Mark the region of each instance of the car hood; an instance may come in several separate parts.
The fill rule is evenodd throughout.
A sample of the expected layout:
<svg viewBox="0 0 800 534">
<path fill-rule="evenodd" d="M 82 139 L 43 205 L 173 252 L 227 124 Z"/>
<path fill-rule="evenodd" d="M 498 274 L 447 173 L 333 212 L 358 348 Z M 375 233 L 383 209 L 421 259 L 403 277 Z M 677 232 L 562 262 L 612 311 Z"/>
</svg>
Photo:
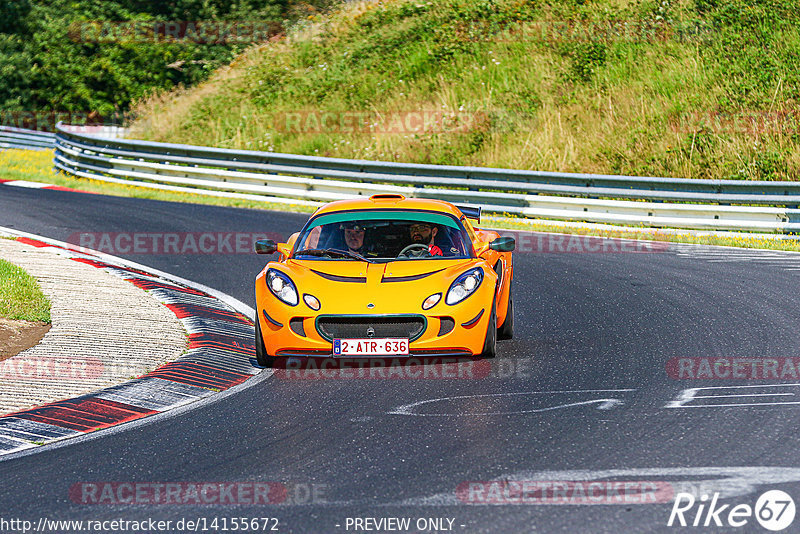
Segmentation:
<svg viewBox="0 0 800 534">
<path fill-rule="evenodd" d="M 453 280 L 470 267 L 479 264 L 476 259 L 446 260 L 414 260 L 383 263 L 370 263 L 354 261 L 290 260 L 282 267 L 295 283 L 300 294 L 311 294 L 321 302 L 321 308 L 318 313 L 353 314 L 424 313 L 420 305 L 429 296 L 436 293 L 445 294 Z M 435 314 L 437 309 L 444 304 L 440 302 L 428 312 Z M 301 298 L 300 309 L 311 312 Z"/>
</svg>

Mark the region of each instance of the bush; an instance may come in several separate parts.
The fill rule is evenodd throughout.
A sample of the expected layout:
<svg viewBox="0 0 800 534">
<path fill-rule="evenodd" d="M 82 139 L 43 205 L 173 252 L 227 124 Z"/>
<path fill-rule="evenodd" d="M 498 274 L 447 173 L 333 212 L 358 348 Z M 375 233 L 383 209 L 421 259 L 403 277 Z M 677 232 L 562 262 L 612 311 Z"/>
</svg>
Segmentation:
<svg viewBox="0 0 800 534">
<path fill-rule="evenodd" d="M 193 85 L 206 78 L 217 68 L 228 63 L 247 43 L 206 44 L 187 41 L 168 43 L 129 39 L 97 41 L 86 29 L 86 22 L 165 21 L 280 21 L 295 7 L 286 0 L 243 0 L 233 3 L 220 0 L 185 0 L 181 2 L 163 2 L 107 0 L 0 0 L 0 109 L 12 116 L 14 111 L 25 112 L 58 111 L 90 114 L 108 119 L 126 113 L 133 102 L 154 91 Z M 330 4 L 330 0 L 313 0 L 305 5 L 322 7 Z"/>
</svg>

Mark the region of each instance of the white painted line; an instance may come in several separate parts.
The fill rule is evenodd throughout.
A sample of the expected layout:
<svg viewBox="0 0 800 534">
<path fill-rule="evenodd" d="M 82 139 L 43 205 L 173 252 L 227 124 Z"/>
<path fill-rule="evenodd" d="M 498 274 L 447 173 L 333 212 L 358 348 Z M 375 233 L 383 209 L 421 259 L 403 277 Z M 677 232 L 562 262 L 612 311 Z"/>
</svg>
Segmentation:
<svg viewBox="0 0 800 534">
<path fill-rule="evenodd" d="M 763 394 L 741 394 L 721 395 L 699 396 L 695 396 L 694 399 L 718 398 L 741 397 L 761 397 L 784 396 L 795 396 L 794 393 L 767 393 Z"/>
<path fill-rule="evenodd" d="M 768 388 L 775 388 L 798 387 L 800 383 L 791 383 L 789 384 L 747 385 L 733 386 L 721 386 L 690 388 L 682 390 L 676 399 L 668 402 L 664 407 L 669 408 L 716 407 L 730 407 L 755 406 L 800 404 L 800 402 L 747 403 L 697 404 L 688 404 L 697 399 L 724 398 L 736 398 L 766 396 L 794 396 L 795 393 L 770 392 Z M 754 388 L 767 389 L 767 393 L 757 394 L 739 393 L 735 393 L 715 395 L 698 395 L 699 392 L 709 392 L 721 390 L 751 390 Z"/>
<path fill-rule="evenodd" d="M 54 185 L 52 184 L 36 182 L 21 180 L 12 180 L 4 183 L 3 185 L 8 185 L 18 187 L 37 189 L 42 189 Z"/>
<path fill-rule="evenodd" d="M 745 385 L 712 386 L 693 388 L 690 390 L 708 390 L 731 389 L 761 388 L 778 387 L 795 387 L 800 386 L 800 383 L 788 383 L 786 384 L 767 384 Z"/>
<path fill-rule="evenodd" d="M 699 408 L 718 407 L 722 408 L 733 407 L 742 407 L 765 406 L 792 405 L 800 405 L 800 401 L 796 401 L 794 402 L 783 402 L 761 403 L 740 403 L 718 404 L 696 404 L 680 406 L 680 408 Z"/>
<path fill-rule="evenodd" d="M 400 406 L 388 412 L 387 415 L 402 415 L 426 417 L 453 417 L 499 415 L 510 415 L 534 413 L 538 413 L 577 406 L 600 404 L 597 409 L 606 410 L 622 404 L 621 400 L 613 398 L 602 398 L 556 405 L 535 409 L 504 412 L 456 413 L 415 413 L 414 409 L 423 405 L 445 401 L 491 397 L 497 397 L 527 395 L 570 394 L 632 392 L 636 389 L 616 389 L 614 390 L 569 390 L 521 392 L 490 394 L 467 395 L 438 398 L 420 401 Z"/>
<path fill-rule="evenodd" d="M 779 260 L 767 258 L 732 258 L 728 259 L 706 259 L 705 261 L 709 263 L 737 263 L 752 262 L 764 265 L 771 265 L 782 266 L 797 265 L 797 260 L 793 258 L 791 259 L 783 259 Z"/>
</svg>

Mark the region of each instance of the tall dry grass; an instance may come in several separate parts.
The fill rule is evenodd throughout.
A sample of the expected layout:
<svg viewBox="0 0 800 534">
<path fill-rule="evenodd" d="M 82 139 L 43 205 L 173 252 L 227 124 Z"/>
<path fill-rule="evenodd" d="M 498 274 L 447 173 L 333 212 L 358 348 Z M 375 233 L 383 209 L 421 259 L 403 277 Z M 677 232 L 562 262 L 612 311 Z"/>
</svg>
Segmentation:
<svg viewBox="0 0 800 534">
<path fill-rule="evenodd" d="M 490 5 L 480 0 L 395 1 L 349 3 L 327 17 L 316 17 L 291 31 L 282 40 L 251 48 L 201 86 L 152 96 L 135 107 L 139 117 L 132 130 L 134 136 L 152 140 L 337 157 L 578 172 L 735 179 L 796 179 L 800 170 L 800 112 L 795 112 L 800 96 L 800 25 L 793 24 L 790 0 L 729 0 L 714 11 L 703 11 L 691 0 L 661 3 L 602 1 L 586 5 L 555 1 L 544 5 L 523 0 L 504 0 Z M 348 132 L 337 127 L 286 131 L 284 113 L 369 113 L 378 118 L 405 112 L 436 110 L 446 115 L 474 114 L 469 129 Z M 666 37 L 596 34 L 580 37 L 551 33 L 541 39 L 541 28 L 577 20 L 592 30 L 616 19 L 668 29 Z M 748 25 L 747 13 L 760 9 L 759 27 Z M 701 35 L 677 35 L 680 29 L 706 27 Z M 496 31 L 504 26 L 522 30 L 522 37 Z M 747 124 L 748 118 L 767 116 L 763 124 Z M 765 53 L 770 65 L 757 66 Z"/>
</svg>

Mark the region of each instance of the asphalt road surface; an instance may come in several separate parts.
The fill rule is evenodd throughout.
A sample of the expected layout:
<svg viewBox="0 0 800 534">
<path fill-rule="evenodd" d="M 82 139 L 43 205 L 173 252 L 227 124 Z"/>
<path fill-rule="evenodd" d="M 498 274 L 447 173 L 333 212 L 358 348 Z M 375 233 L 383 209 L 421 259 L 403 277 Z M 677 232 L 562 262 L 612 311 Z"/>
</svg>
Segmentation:
<svg viewBox="0 0 800 534">
<path fill-rule="evenodd" d="M 498 344 L 499 355 L 479 377 L 441 378 L 295 380 L 265 373 L 210 402 L 0 460 L 0 531 L 14 531 L 7 520 L 162 521 L 200 521 L 197 531 L 233 531 L 233 518 L 277 518 L 278 532 L 388 532 L 404 523 L 387 522 L 390 518 L 409 519 L 409 532 L 667 532 L 675 495 L 688 492 L 698 498 L 683 514 L 690 526 L 704 505 L 696 526 L 683 531 L 765 532 L 754 515 L 738 517 L 743 527 L 728 527 L 730 509 L 741 503 L 753 508 L 766 490 L 782 490 L 800 499 L 800 378 L 784 367 L 799 355 L 798 259 L 795 255 L 748 253 L 684 246 L 650 253 L 515 252 L 516 337 Z M 0 186 L 0 225 L 66 241 L 74 232 L 275 232 L 287 236 L 301 227 L 306 215 L 150 201 Z M 253 306 L 253 280 L 266 260 L 254 254 L 119 254 L 129 259 L 205 284 Z M 107 494 L 102 504 L 85 504 L 120 484 L 190 483 L 236 483 L 226 504 L 205 504 L 180 486 L 185 504 L 127 504 Z M 718 373 L 727 360 L 782 357 L 779 374 L 765 379 L 680 377 L 667 371 L 680 359 L 692 358 L 700 375 L 703 362 Z M 248 504 L 253 497 L 250 482 L 278 489 L 271 504 Z M 716 492 L 724 512 L 709 518 L 706 513 Z M 768 510 L 784 511 L 781 505 L 767 499 Z M 261 522 L 256 530 L 275 528 L 275 521 Z M 800 517 L 785 532 L 800 530 Z M 76 531 L 75 525 L 51 531 Z"/>
</svg>

